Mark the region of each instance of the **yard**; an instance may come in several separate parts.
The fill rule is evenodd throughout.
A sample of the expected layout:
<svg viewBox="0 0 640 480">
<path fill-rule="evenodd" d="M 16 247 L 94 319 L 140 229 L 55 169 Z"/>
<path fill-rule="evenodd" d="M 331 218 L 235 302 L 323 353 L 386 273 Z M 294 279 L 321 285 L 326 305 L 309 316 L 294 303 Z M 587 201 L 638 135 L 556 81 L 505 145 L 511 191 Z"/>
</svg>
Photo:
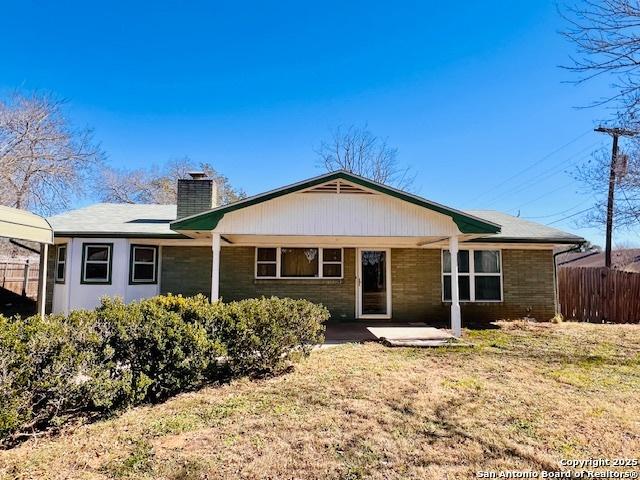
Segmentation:
<svg viewBox="0 0 640 480">
<path fill-rule="evenodd" d="M 640 448 L 640 326 L 617 325 L 500 323 L 496 329 L 465 331 L 465 338 L 477 345 L 471 349 L 389 349 L 378 344 L 348 345 L 318 350 L 288 375 L 264 380 L 239 380 L 225 386 L 182 395 L 161 405 L 133 409 L 113 419 L 67 430 L 55 438 L 35 438 L 12 450 L 0 452 L 0 475 L 9 478 L 351 478 L 471 478 L 477 470 L 532 469 L 554 469 L 562 459 L 639 457 Z"/>
</svg>

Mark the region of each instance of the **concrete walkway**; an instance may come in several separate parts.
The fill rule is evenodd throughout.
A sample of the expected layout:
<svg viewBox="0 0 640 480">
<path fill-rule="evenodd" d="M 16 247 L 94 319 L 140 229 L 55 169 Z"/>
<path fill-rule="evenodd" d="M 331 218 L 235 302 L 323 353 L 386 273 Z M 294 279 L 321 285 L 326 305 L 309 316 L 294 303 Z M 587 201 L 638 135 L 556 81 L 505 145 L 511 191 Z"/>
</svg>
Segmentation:
<svg viewBox="0 0 640 480">
<path fill-rule="evenodd" d="M 454 338 L 448 330 L 432 327 L 424 323 L 395 323 L 380 321 L 361 321 L 359 322 L 337 323 L 327 323 L 325 337 L 325 346 L 347 343 L 360 343 L 370 341 L 386 341 L 387 344 L 394 345 L 398 343 L 404 346 L 437 346 L 448 343 Z"/>
</svg>

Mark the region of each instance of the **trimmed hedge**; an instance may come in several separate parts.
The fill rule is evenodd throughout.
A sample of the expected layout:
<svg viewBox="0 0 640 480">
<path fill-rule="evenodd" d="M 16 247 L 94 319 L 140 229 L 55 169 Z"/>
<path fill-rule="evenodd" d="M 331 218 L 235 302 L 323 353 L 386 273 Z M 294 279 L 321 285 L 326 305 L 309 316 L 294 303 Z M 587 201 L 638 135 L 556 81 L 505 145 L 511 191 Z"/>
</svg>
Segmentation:
<svg viewBox="0 0 640 480">
<path fill-rule="evenodd" d="M 75 311 L 67 315 L 34 316 L 25 319 L 0 317 L 0 444 L 10 446 L 26 436 L 59 426 L 77 415 L 100 417 L 130 405 L 163 400 L 172 395 L 224 379 L 229 375 L 260 375 L 280 372 L 292 362 L 309 353 L 313 345 L 323 341 L 324 323 L 329 317 L 328 309 L 304 300 L 266 298 L 211 304 L 203 295 L 187 298 L 169 295 L 155 297 L 127 304 L 116 298 L 103 298 L 99 307 L 93 311 Z"/>
</svg>

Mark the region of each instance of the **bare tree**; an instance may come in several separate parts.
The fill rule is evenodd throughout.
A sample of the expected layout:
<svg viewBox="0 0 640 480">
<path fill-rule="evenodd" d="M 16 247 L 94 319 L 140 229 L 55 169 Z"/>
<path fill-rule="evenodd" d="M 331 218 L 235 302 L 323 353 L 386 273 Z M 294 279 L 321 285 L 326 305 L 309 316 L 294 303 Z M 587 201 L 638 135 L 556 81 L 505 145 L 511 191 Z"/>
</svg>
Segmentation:
<svg viewBox="0 0 640 480">
<path fill-rule="evenodd" d="M 594 102 L 595 105 L 609 104 L 617 111 L 618 123 L 623 123 L 629 128 L 638 127 L 640 102 L 640 78 L 639 74 L 640 60 L 640 3 L 636 0 L 583 0 L 577 4 L 566 8 L 562 15 L 570 26 L 562 34 L 577 47 L 577 55 L 571 57 L 571 64 L 563 67 L 579 75 L 575 83 L 582 83 L 597 77 L 605 75 L 612 79 L 611 93 Z"/>
<path fill-rule="evenodd" d="M 616 183 L 617 199 L 614 205 L 615 226 L 626 228 L 637 228 L 640 223 L 640 144 L 637 140 L 633 140 L 626 145 L 625 153 L 619 153 L 619 166 L 616 172 Z M 605 148 L 594 153 L 590 160 L 581 165 L 576 170 L 574 177 L 581 182 L 586 192 L 593 195 L 595 202 L 594 207 L 587 212 L 581 221 L 582 226 L 599 227 L 606 224 L 607 202 L 607 192 L 609 184 L 609 175 L 611 159 L 609 149 Z"/>
<path fill-rule="evenodd" d="M 564 67 L 578 75 L 574 83 L 582 83 L 598 77 L 605 76 L 611 79 L 610 92 L 592 103 L 595 105 L 608 105 L 614 111 L 616 126 L 629 131 L 640 131 L 640 2 L 636 0 L 584 0 L 565 9 L 562 13 L 569 25 L 563 35 L 576 46 L 577 54 L 571 58 L 571 64 Z M 640 223 L 640 145 L 635 139 L 627 143 L 626 156 L 615 159 L 607 152 L 596 152 L 590 161 L 579 167 L 576 176 L 596 198 L 595 206 L 584 217 L 583 224 L 594 226 L 605 225 L 607 216 L 607 194 L 612 161 L 616 172 L 616 182 L 611 191 L 613 199 L 614 187 L 618 192 L 616 200 L 612 206 L 613 220 L 616 226 L 637 227 Z"/>
<path fill-rule="evenodd" d="M 406 190 L 410 189 L 414 181 L 415 177 L 410 168 L 400 164 L 397 158 L 397 148 L 393 148 L 388 145 L 386 140 L 375 136 L 367 129 L 366 125 L 362 128 L 352 125 L 346 129 L 339 127 L 332 131 L 330 140 L 321 142 L 320 146 L 316 149 L 321 167 L 328 171 L 343 170 L 371 179 L 377 182 L 389 185 Z"/>
<path fill-rule="evenodd" d="M 177 195 L 177 179 L 188 178 L 188 173 L 194 171 L 202 171 L 215 180 L 218 187 L 218 204 L 222 205 L 230 203 L 246 197 L 245 192 L 241 189 L 233 187 L 228 177 L 221 174 L 209 163 L 197 163 L 187 157 L 171 160 L 159 167 L 154 166 L 149 169 L 139 169 L 133 170 L 106 168 L 103 171 L 99 194 L 102 201 L 124 203 L 175 204 Z"/>
<path fill-rule="evenodd" d="M 72 199 L 84 193 L 85 181 L 102 159 L 103 155 L 98 145 L 94 143 L 91 130 L 73 130 L 63 112 L 64 101 L 56 99 L 50 94 L 33 94 L 28 96 L 15 94 L 5 101 L 0 101 L 0 203 L 17 208 L 28 209 L 44 214 L 50 214 L 69 207 Z"/>
</svg>

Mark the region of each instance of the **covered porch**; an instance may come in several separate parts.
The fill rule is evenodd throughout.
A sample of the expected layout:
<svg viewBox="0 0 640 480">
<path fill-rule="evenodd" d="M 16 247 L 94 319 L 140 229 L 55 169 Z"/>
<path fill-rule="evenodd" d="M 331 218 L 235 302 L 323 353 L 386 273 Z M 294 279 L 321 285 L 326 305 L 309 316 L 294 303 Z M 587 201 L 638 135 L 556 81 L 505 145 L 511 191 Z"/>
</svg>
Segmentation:
<svg viewBox="0 0 640 480">
<path fill-rule="evenodd" d="M 442 337 L 442 331 L 434 327 L 447 327 L 456 338 L 461 332 L 460 299 L 457 268 L 459 244 L 466 239 L 467 235 L 427 238 L 381 238 L 374 241 L 370 238 L 338 237 L 324 238 L 240 236 L 211 233 L 211 298 L 230 300 L 260 296 L 289 296 L 295 298 L 305 298 L 328 307 L 332 312 L 333 321 L 343 325 L 338 331 L 349 332 L 349 322 L 365 341 L 367 336 L 360 327 L 371 328 L 370 335 L 387 336 L 374 329 L 402 327 L 431 327 L 430 336 Z M 445 250 L 450 252 L 450 300 L 443 301 L 442 255 Z M 441 315 L 444 309 L 447 313 L 445 323 Z M 424 313 L 425 308 L 438 314 Z"/>
<path fill-rule="evenodd" d="M 461 242 L 500 232 L 499 225 L 343 171 L 338 171 L 242 200 L 238 202 L 181 218 L 171 223 L 171 229 L 192 238 L 205 240 L 211 244 L 211 300 L 267 295 L 281 295 L 338 305 L 344 319 L 373 320 L 394 320 L 397 299 L 408 309 L 413 298 L 427 295 L 438 309 L 443 306 L 441 291 L 442 282 L 440 253 L 444 248 L 450 252 L 450 298 L 447 302 L 451 331 L 459 337 L 461 330 L 458 277 L 458 250 Z M 429 269 L 428 283 L 420 279 L 421 269 Z M 401 278 L 405 288 L 399 288 L 396 280 Z M 430 253 L 429 259 L 423 258 L 426 251 Z M 247 257 L 252 257 L 250 268 Z M 404 256 L 401 262 L 396 254 Z"/>
</svg>

